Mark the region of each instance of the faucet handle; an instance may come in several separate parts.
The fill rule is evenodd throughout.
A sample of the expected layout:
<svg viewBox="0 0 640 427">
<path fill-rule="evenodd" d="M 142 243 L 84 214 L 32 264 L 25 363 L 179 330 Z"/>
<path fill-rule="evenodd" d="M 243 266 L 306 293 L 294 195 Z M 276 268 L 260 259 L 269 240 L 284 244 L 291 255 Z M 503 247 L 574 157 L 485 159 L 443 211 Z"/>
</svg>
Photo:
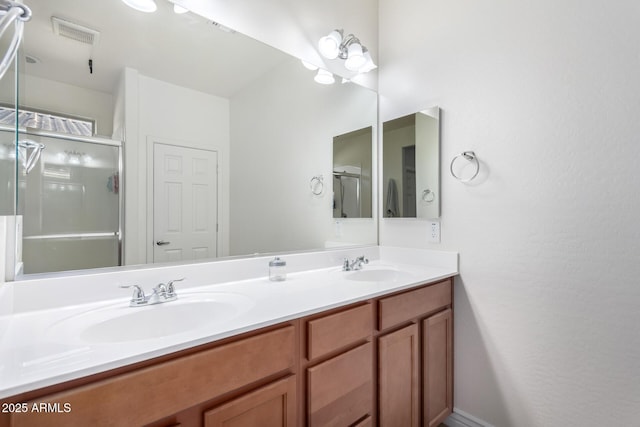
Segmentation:
<svg viewBox="0 0 640 427">
<path fill-rule="evenodd" d="M 166 291 L 167 297 L 170 297 L 175 295 L 175 288 L 173 285 L 174 282 L 182 281 L 186 279 L 183 277 L 184 278 L 170 280 L 166 285 Z"/>
<path fill-rule="evenodd" d="M 134 288 L 132 297 L 131 302 L 131 304 L 140 304 L 145 302 L 146 298 L 143 290 L 140 286 L 133 284 L 135 285 L 121 285 L 118 287 L 123 288 Z"/>
<path fill-rule="evenodd" d="M 350 271 L 351 269 L 349 258 L 345 257 L 343 263 L 343 271 Z"/>
</svg>

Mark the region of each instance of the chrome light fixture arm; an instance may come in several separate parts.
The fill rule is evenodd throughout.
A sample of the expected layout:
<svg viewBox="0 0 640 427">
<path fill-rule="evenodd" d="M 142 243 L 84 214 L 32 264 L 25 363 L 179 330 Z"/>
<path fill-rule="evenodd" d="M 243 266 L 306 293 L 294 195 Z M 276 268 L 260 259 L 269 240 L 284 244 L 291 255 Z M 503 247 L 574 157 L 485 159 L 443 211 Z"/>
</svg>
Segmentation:
<svg viewBox="0 0 640 427">
<path fill-rule="evenodd" d="M 0 38 L 11 24 L 15 22 L 15 32 L 6 52 L 0 61 L 0 79 L 3 77 L 17 53 L 23 35 L 24 27 L 24 22 L 30 21 L 32 14 L 31 10 L 25 5 L 14 1 L 0 0 Z"/>
</svg>

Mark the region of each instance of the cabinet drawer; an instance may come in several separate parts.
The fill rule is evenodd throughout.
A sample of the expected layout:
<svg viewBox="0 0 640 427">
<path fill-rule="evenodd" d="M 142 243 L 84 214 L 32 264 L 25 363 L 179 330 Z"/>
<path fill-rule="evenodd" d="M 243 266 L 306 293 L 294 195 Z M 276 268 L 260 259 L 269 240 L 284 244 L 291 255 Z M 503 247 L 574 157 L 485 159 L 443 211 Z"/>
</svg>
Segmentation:
<svg viewBox="0 0 640 427">
<path fill-rule="evenodd" d="M 179 412 L 200 403 L 282 371 L 294 369 L 295 327 L 288 326 L 283 328 L 233 342 L 135 371 L 37 399 L 37 403 L 70 403 L 71 411 L 67 413 L 36 412 L 12 414 L 11 421 L 12 427 L 55 425 L 74 426 L 103 425 L 107 419 L 111 425 L 143 425 Z"/>
<path fill-rule="evenodd" d="M 308 389 L 308 427 L 325 426 L 342 426 L 351 425 L 364 416 L 372 414 L 373 388 L 372 343 L 367 343 L 348 352 L 320 364 L 307 370 Z"/>
<path fill-rule="evenodd" d="M 219 407 L 204 412 L 204 427 L 254 426 L 267 427 L 282 427 L 293 426 L 296 415 L 296 379 L 295 375 L 268 385 L 238 398 Z"/>
<path fill-rule="evenodd" d="M 379 330 L 383 330 L 387 328 L 415 318 L 434 311 L 440 308 L 445 307 L 451 304 L 451 279 L 390 297 L 379 300 Z"/>
<path fill-rule="evenodd" d="M 307 326 L 308 338 L 307 357 L 310 360 L 364 339 L 371 335 L 373 327 L 372 304 L 368 303 L 367 304 L 344 311 L 312 320 L 308 321 Z"/>
</svg>

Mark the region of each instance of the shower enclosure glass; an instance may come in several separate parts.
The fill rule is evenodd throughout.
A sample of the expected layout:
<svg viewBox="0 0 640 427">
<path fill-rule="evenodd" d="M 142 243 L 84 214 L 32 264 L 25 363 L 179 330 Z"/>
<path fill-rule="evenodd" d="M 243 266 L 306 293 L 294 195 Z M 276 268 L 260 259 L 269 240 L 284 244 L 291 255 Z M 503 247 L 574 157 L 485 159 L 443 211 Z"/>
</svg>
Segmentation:
<svg viewBox="0 0 640 427">
<path fill-rule="evenodd" d="M 18 161 L 18 192 L 17 213 L 23 216 L 22 256 L 25 274 L 113 266 L 121 265 L 121 205 L 120 182 L 121 148 L 119 142 L 105 139 L 70 137 L 30 131 L 19 135 L 19 145 L 29 147 L 43 146 L 38 162 L 26 164 L 22 160 Z M 6 131 L 2 131 L 3 140 L 9 138 Z"/>
</svg>

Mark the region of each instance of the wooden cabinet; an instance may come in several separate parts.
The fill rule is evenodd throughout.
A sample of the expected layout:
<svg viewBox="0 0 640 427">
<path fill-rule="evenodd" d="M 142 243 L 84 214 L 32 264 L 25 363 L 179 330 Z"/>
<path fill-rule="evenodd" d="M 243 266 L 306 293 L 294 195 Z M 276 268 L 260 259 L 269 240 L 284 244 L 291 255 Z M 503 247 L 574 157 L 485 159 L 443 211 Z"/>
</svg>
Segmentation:
<svg viewBox="0 0 640 427">
<path fill-rule="evenodd" d="M 431 427 L 439 425 L 452 411 L 453 402 L 452 345 L 452 296 L 451 281 L 447 280 L 439 283 L 380 299 L 378 303 L 379 307 L 378 324 L 381 332 L 378 339 L 378 377 L 379 425 L 393 427 L 398 425 Z M 393 332 L 385 333 L 385 329 Z"/>
<path fill-rule="evenodd" d="M 308 349 L 307 354 L 308 359 L 312 360 L 355 343 L 371 336 L 373 327 L 372 306 L 371 302 L 363 305 L 358 306 L 339 312 L 312 319 L 307 322 Z"/>
<path fill-rule="evenodd" d="M 379 329 L 384 330 L 397 325 L 422 317 L 451 305 L 452 298 L 451 287 L 451 281 L 448 280 L 428 286 L 383 298 L 379 300 Z"/>
<path fill-rule="evenodd" d="M 231 401 L 223 405 L 210 410 L 204 413 L 204 427 L 223 427 L 227 426 L 242 427 L 290 427 L 295 424 L 296 414 L 296 381 L 294 375 L 287 378 L 268 385 Z"/>
<path fill-rule="evenodd" d="M 418 325 L 413 324 L 404 328 L 380 337 L 378 341 L 379 356 L 378 365 L 379 419 L 380 426 L 389 426 L 418 427 L 420 422 L 420 388 L 419 339 Z"/>
<path fill-rule="evenodd" d="M 68 404 L 71 412 L 52 412 L 0 413 L 0 427 L 73 426 L 142 426 L 155 427 L 178 426 L 201 427 L 232 426 L 237 427 L 414 426 L 435 427 L 452 412 L 452 281 L 447 280 L 341 307 L 141 363 L 16 396 L 1 401 L 52 406 Z"/>
<path fill-rule="evenodd" d="M 310 427 L 331 426 L 352 426 L 373 414 L 374 386 L 373 346 L 371 339 L 374 326 L 373 305 L 370 301 L 366 303 L 344 308 L 312 316 L 303 320 L 305 327 L 306 354 L 301 361 L 306 372 L 303 382 L 306 392 L 305 417 L 300 422 Z"/>
<path fill-rule="evenodd" d="M 423 364 L 423 393 L 424 427 L 438 426 L 453 410 L 453 371 L 452 364 L 453 360 L 452 325 L 452 310 L 448 309 L 442 312 L 423 320 L 423 337 L 422 342 Z"/>
<path fill-rule="evenodd" d="M 32 399 L 28 405 L 47 403 L 54 404 L 68 403 L 70 411 L 65 413 L 51 412 L 31 412 L 11 414 L 9 425 L 13 427 L 28 427 L 62 425 L 67 426 L 142 426 L 173 416 L 190 408 L 264 380 L 279 373 L 292 373 L 295 365 L 295 328 L 291 325 L 280 328 L 173 359 L 56 393 Z M 178 418 L 163 425 L 180 423 Z"/>
<path fill-rule="evenodd" d="M 329 426 L 348 426 L 352 425 L 363 417 L 371 413 L 373 396 L 372 343 L 367 343 L 313 367 L 307 369 L 308 413 L 308 427 Z"/>
</svg>

